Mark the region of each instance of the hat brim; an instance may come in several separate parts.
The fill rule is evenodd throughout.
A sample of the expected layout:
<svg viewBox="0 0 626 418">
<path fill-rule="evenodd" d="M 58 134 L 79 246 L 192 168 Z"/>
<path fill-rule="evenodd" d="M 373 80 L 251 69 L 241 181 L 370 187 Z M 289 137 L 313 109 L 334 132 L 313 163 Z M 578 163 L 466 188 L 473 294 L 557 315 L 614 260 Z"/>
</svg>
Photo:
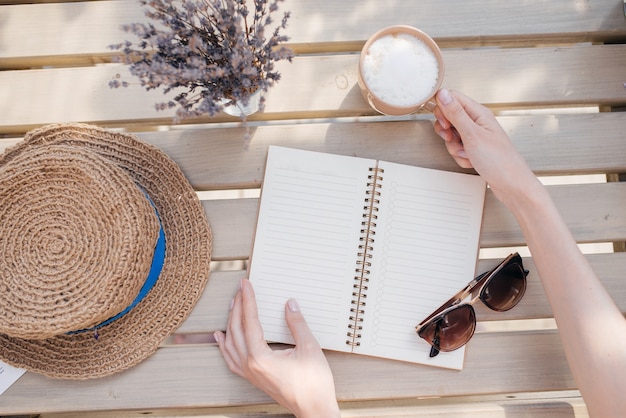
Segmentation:
<svg viewBox="0 0 626 418">
<path fill-rule="evenodd" d="M 200 201 L 178 165 L 159 149 L 131 135 L 113 132 L 89 125 L 76 124 L 47 125 L 27 134 L 22 142 L 5 152 L 0 160 L 40 144 L 67 144 L 77 147 L 86 147 L 120 167 L 150 196 L 160 216 L 167 243 L 165 261 L 158 280 L 148 295 L 127 314 L 113 322 L 98 329 L 98 339 L 90 332 L 59 336 L 43 340 L 30 340 L 15 338 L 0 334 L 0 359 L 10 364 L 54 378 L 71 379 L 84 379 L 102 377 L 124 370 L 137 364 L 155 352 L 161 343 L 178 328 L 189 315 L 204 291 L 209 278 L 212 243 L 211 230 Z"/>
</svg>

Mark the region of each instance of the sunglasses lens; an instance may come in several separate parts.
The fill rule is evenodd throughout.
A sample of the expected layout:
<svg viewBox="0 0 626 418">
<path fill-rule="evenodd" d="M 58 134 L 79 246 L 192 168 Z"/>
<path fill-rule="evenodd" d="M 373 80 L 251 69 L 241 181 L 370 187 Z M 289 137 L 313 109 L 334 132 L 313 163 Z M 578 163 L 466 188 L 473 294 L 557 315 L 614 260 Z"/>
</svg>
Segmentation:
<svg viewBox="0 0 626 418">
<path fill-rule="evenodd" d="M 461 305 L 456 308 L 446 313 L 441 317 L 436 320 L 429 323 L 419 331 L 419 336 L 441 351 L 452 351 L 457 349 L 467 343 L 473 335 L 476 324 L 476 319 L 474 310 L 471 305 Z"/>
<path fill-rule="evenodd" d="M 522 267 L 518 263 L 513 263 L 507 265 L 492 278 L 483 289 L 480 298 L 491 309 L 497 311 L 505 311 L 511 309 L 521 300 L 526 288 L 526 275 Z"/>
</svg>

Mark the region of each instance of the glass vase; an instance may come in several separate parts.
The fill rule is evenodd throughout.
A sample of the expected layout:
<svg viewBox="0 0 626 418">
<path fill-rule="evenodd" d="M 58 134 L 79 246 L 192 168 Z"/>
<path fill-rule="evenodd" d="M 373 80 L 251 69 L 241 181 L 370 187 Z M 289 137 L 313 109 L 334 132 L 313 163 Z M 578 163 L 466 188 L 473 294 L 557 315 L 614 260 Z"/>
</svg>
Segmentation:
<svg viewBox="0 0 626 418">
<path fill-rule="evenodd" d="M 261 89 L 257 90 L 257 91 L 250 95 L 249 100 L 247 105 L 242 104 L 244 103 L 238 101 L 231 105 L 223 107 L 223 112 L 229 115 L 241 118 L 241 117 L 245 117 L 255 113 L 260 110 L 260 101 L 262 93 Z"/>
</svg>

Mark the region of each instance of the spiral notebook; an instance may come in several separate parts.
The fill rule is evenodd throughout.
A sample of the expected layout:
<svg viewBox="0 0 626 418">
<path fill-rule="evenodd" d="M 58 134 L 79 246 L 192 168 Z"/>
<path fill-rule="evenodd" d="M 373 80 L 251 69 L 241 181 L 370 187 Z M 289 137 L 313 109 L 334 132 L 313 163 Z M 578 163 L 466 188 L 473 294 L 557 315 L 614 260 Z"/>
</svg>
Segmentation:
<svg viewBox="0 0 626 418">
<path fill-rule="evenodd" d="M 463 368 L 464 349 L 429 358 L 430 346 L 416 335 L 415 326 L 474 278 L 486 185 L 479 176 L 435 170 L 375 160 L 271 146 L 268 153 L 249 275 L 256 293 L 260 317 L 266 341 L 294 343 L 284 319 L 284 304 L 290 298 L 296 298 L 309 325 L 322 348 L 456 369 Z"/>
</svg>

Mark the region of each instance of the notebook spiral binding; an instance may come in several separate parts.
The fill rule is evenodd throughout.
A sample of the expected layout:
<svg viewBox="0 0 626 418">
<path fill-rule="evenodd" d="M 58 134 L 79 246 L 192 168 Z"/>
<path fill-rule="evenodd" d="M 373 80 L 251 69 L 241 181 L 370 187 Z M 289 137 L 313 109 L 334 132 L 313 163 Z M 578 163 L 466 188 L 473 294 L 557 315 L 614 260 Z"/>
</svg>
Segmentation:
<svg viewBox="0 0 626 418">
<path fill-rule="evenodd" d="M 366 194 L 363 216 L 360 243 L 358 248 L 354 282 L 349 320 L 346 344 L 354 347 L 360 345 L 361 332 L 363 328 L 362 324 L 367 295 L 373 247 L 374 239 L 376 231 L 377 216 L 381 184 L 383 179 L 382 175 L 384 170 L 377 167 L 371 167 L 369 171 Z"/>
</svg>

